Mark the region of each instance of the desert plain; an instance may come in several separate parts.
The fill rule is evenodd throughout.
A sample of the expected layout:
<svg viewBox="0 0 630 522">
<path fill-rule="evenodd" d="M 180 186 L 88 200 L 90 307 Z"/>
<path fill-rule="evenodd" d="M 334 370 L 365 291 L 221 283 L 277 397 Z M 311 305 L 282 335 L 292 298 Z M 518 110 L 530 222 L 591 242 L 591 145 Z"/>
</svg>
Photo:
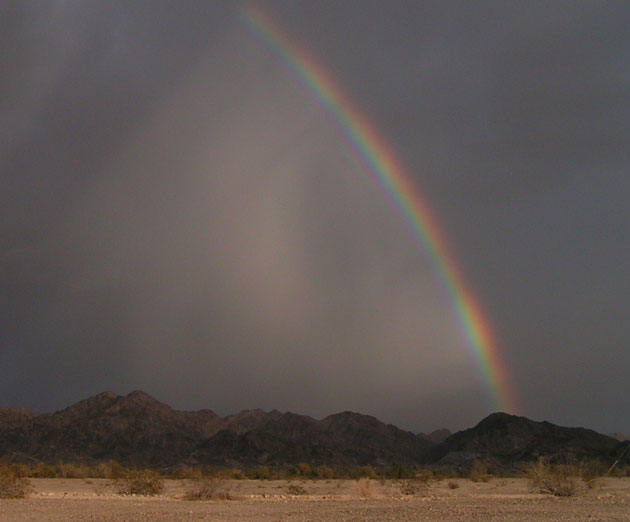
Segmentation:
<svg viewBox="0 0 630 522">
<path fill-rule="evenodd" d="M 33 491 L 26 499 L 0 500 L 0 522 L 40 521 L 45 522 L 88 521 L 98 522 L 223 521 L 379 521 L 461 521 L 465 520 L 502 521 L 630 521 L 630 478 L 606 478 L 594 488 L 582 487 L 575 496 L 563 498 L 533 492 L 529 480 L 520 478 L 493 478 L 486 482 L 474 482 L 468 479 L 443 479 L 404 493 L 405 484 L 395 480 L 371 481 L 362 488 L 353 480 L 229 480 L 223 486 L 234 500 L 189 501 L 184 499 L 188 482 L 181 480 L 167 480 L 163 494 L 155 496 L 126 496 L 117 494 L 107 479 L 31 479 Z"/>
</svg>

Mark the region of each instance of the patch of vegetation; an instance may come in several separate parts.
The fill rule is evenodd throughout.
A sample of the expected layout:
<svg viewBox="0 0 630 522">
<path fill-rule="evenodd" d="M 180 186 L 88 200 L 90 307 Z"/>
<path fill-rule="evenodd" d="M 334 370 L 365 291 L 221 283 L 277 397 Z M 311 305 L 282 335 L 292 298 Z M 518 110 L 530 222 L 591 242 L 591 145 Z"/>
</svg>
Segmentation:
<svg viewBox="0 0 630 522">
<path fill-rule="evenodd" d="M 309 464 L 305 462 L 299 462 L 295 467 L 294 471 L 295 475 L 303 477 L 314 477 L 314 472 L 313 467 Z"/>
<path fill-rule="evenodd" d="M 85 465 L 81 465 L 70 463 L 65 463 L 60 460 L 56 467 L 56 476 L 60 478 L 86 478 L 93 477 L 95 469 Z"/>
<path fill-rule="evenodd" d="M 30 477 L 37 478 L 57 478 L 57 470 L 56 466 L 52 465 L 48 465 L 40 461 L 35 467 L 31 469 L 29 473 Z"/>
<path fill-rule="evenodd" d="M 475 460 L 471 468 L 469 475 L 470 480 L 474 482 L 487 482 L 490 480 L 491 476 L 488 471 L 488 466 L 481 461 Z"/>
<path fill-rule="evenodd" d="M 237 480 L 241 480 L 246 478 L 246 476 L 243 471 L 237 468 L 234 468 L 230 469 L 224 470 L 223 475 L 227 478 L 231 478 Z"/>
<path fill-rule="evenodd" d="M 630 466 L 617 466 L 612 472 L 611 476 L 618 477 L 630 477 Z"/>
<path fill-rule="evenodd" d="M 546 459 L 542 457 L 537 462 L 529 467 L 528 475 L 534 490 L 546 494 L 550 494 L 555 496 L 566 497 L 574 496 L 577 492 L 578 488 L 579 470 L 575 464 L 569 462 L 561 464 L 552 464 Z"/>
<path fill-rule="evenodd" d="M 413 496 L 421 493 L 423 494 L 427 493 L 430 487 L 429 481 L 425 481 L 417 479 L 405 479 L 400 482 L 400 494 L 407 496 Z"/>
<path fill-rule="evenodd" d="M 221 500 L 234 500 L 234 496 L 228 491 L 228 481 L 216 475 L 211 477 L 207 477 L 197 480 L 191 480 L 184 496 L 185 500 L 196 501 Z"/>
<path fill-rule="evenodd" d="M 272 477 L 270 470 L 267 466 L 259 466 L 251 469 L 247 474 L 247 478 L 254 480 L 270 480 Z"/>
<path fill-rule="evenodd" d="M 314 470 L 315 477 L 319 479 L 330 479 L 334 478 L 334 470 L 328 466 L 324 465 L 320 465 L 322 466 L 317 466 Z"/>
<path fill-rule="evenodd" d="M 164 489 L 164 481 L 158 472 L 150 470 L 127 470 L 123 477 L 115 479 L 114 483 L 117 493 L 125 495 L 138 495 L 153 496 L 162 493 Z"/>
<path fill-rule="evenodd" d="M 306 489 L 299 485 L 290 485 L 287 489 L 287 493 L 291 495 L 306 495 L 307 493 Z"/>
<path fill-rule="evenodd" d="M 428 469 L 424 469 L 416 473 L 414 479 L 422 483 L 428 484 L 433 481 L 436 480 L 436 477 L 432 471 Z"/>
<path fill-rule="evenodd" d="M 119 462 L 112 460 L 107 461 L 99 463 L 95 471 L 94 478 L 106 478 L 112 480 L 123 479 L 127 471 Z"/>
<path fill-rule="evenodd" d="M 176 470 L 170 473 L 170 478 L 181 480 L 185 480 L 196 481 L 200 480 L 204 477 L 200 468 L 185 467 Z"/>
<path fill-rule="evenodd" d="M 14 499 L 25 498 L 32 490 L 29 480 L 11 468 L 4 466 L 0 466 L 0 499 Z"/>
<path fill-rule="evenodd" d="M 364 477 L 356 480 L 355 486 L 357 493 L 361 498 L 366 498 L 371 497 L 373 493 L 372 488 L 372 483 L 369 477 Z"/>
<path fill-rule="evenodd" d="M 415 471 L 407 466 L 402 465 L 397 462 L 393 462 L 383 471 L 382 475 L 387 478 L 402 479 L 410 479 L 415 477 Z"/>
<path fill-rule="evenodd" d="M 458 482 L 452 480 L 447 483 L 447 487 L 452 490 L 459 488 L 460 486 Z"/>
<path fill-rule="evenodd" d="M 607 475 L 608 469 L 609 467 L 599 460 L 592 460 L 590 461 L 582 462 L 579 467 L 579 473 L 586 486 L 591 489 L 601 486 L 601 479 Z"/>
</svg>

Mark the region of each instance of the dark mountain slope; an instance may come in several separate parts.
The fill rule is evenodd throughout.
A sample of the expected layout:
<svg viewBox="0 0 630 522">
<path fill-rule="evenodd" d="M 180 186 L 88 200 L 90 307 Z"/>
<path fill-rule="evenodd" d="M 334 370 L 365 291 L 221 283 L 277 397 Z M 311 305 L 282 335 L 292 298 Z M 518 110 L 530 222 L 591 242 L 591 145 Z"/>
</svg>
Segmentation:
<svg viewBox="0 0 630 522">
<path fill-rule="evenodd" d="M 544 456 L 559 458 L 569 455 L 579 459 L 613 460 L 623 444 L 613 438 L 582 428 L 567 428 L 501 413 L 492 414 L 473 428 L 456 433 L 439 444 L 430 441 L 426 435 L 417 435 L 384 423 L 373 417 L 351 412 L 338 413 L 319 420 L 306 416 L 275 411 L 249 410 L 223 418 L 208 409 L 192 412 L 178 411 L 138 390 L 122 397 L 108 392 L 87 399 L 56 413 L 40 415 L 24 410 L 0 409 L 0 462 L 26 461 L 95 463 L 113 459 L 126 465 L 162 468 L 180 465 L 212 465 L 247 467 L 259 465 L 286 466 L 304 462 L 314 465 L 347 466 L 386 466 L 394 462 L 403 465 L 464 466 L 478 458 L 505 467 Z M 447 432 L 439 431 L 434 438 L 447 436 Z"/>
<path fill-rule="evenodd" d="M 208 464 L 238 466 L 262 464 L 283 466 L 305 461 L 313 464 L 380 465 L 395 461 L 411 465 L 418 464 L 433 444 L 413 434 L 383 423 L 372 417 L 347 412 L 329 417 L 321 421 L 297 414 L 251 410 L 223 418 L 208 410 L 193 412 L 178 411 L 137 390 L 124 397 L 108 392 L 87 399 L 56 413 L 40 415 L 18 410 L 0 410 L 0 461 L 38 460 L 54 463 L 59 460 L 90 463 L 113 459 L 128 465 L 162 467 L 184 464 Z"/>
<path fill-rule="evenodd" d="M 260 464 L 287 465 L 305 462 L 315 465 L 357 466 L 364 465 L 383 466 L 395 461 L 403 464 L 418 465 L 434 445 L 411 433 L 383 423 L 372 417 L 349 412 L 332 415 L 320 421 L 291 413 L 269 413 L 248 411 L 225 419 L 227 427 L 203 443 L 195 454 L 195 458 L 204 463 L 230 465 L 240 463 L 250 465 Z M 242 427 L 253 428 L 248 431 Z"/>
<path fill-rule="evenodd" d="M 613 458 L 620 445 L 617 440 L 584 428 L 570 428 L 562 427 L 546 422 L 537 422 L 521 417 L 496 412 L 484 419 L 474 427 L 454 434 L 436 447 L 428 460 L 432 463 L 459 465 L 474 459 L 492 460 L 504 465 L 512 465 L 518 462 L 535 460 L 541 456 L 556 458 L 572 457 L 579 460 L 598 458 L 608 460 Z"/>
<path fill-rule="evenodd" d="M 428 434 L 420 433 L 419 435 L 423 438 L 427 440 L 436 444 L 439 444 L 443 442 L 452 435 L 451 431 L 447 429 L 438 429 Z"/>
<path fill-rule="evenodd" d="M 103 393 L 80 402 L 64 410 L 51 414 L 37 415 L 27 418 L 23 423 L 0 424 L 0 455 L 20 460 L 24 457 L 50 462 L 61 460 L 91 463 L 103 460 L 112 459 L 135 465 L 171 465 L 186 459 L 204 438 L 220 429 L 221 418 L 209 410 L 194 413 L 176 411 L 142 392 L 137 391 L 123 397 L 110 393 Z"/>
<path fill-rule="evenodd" d="M 422 461 L 434 445 L 420 436 L 402 430 L 391 424 L 386 425 L 374 417 L 351 412 L 343 412 L 325 418 L 321 421 L 329 433 L 334 434 L 334 443 L 341 446 L 346 457 L 352 459 L 353 463 L 362 465 L 370 463 L 371 456 L 375 456 L 377 465 L 385 465 L 395 461 L 401 464 L 414 464 Z"/>
</svg>

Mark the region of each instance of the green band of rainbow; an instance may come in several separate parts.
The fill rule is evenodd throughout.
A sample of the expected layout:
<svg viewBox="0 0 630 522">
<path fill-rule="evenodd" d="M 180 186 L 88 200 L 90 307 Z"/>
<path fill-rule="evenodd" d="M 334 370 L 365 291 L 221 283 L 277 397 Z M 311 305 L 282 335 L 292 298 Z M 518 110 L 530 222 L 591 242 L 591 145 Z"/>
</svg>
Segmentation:
<svg viewBox="0 0 630 522">
<path fill-rule="evenodd" d="M 517 410 L 507 371 L 493 334 L 491 326 L 480 305 L 468 289 L 462 274 L 449 250 L 445 238 L 424 197 L 385 139 L 378 132 L 365 115 L 354 106 L 335 81 L 329 72 L 267 15 L 259 9 L 250 7 L 243 11 L 242 19 L 251 34 L 261 41 L 289 67 L 334 121 L 356 155 L 385 191 L 412 230 L 438 272 L 455 310 L 486 385 L 494 407 L 500 410 L 513 412 Z"/>
</svg>

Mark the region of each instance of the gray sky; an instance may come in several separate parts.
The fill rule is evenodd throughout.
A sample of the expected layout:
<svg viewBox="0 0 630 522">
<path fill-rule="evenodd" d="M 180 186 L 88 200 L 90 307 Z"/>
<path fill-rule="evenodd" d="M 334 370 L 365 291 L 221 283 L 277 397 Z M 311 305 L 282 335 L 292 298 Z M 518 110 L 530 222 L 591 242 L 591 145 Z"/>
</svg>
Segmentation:
<svg viewBox="0 0 630 522">
<path fill-rule="evenodd" d="M 349 408 L 414 431 L 468 427 L 493 410 L 488 391 L 432 264 L 363 166 L 357 163 L 326 115 L 286 66 L 257 41 L 240 21 L 238 2 L 82 1 L 3 2 L 0 18 L 0 405 L 51 411 L 107 389 L 121 394 L 139 388 L 180 409 L 211 408 L 221 415 L 256 407 L 322 416 Z M 432 206 L 470 286 L 492 322 L 523 415 L 566 425 L 582 425 L 602 431 L 630 431 L 627 377 L 630 372 L 630 145 L 630 6 L 625 2 L 482 2 L 270 1 L 254 3 L 319 59 L 393 147 Z"/>
</svg>

